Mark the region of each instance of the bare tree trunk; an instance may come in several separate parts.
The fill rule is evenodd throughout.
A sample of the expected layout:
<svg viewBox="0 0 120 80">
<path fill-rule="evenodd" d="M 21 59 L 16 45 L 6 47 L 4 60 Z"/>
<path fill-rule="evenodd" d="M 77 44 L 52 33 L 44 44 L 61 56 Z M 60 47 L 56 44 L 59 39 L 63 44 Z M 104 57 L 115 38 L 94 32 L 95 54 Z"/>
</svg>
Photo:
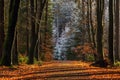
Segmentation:
<svg viewBox="0 0 120 80">
<path fill-rule="evenodd" d="M 15 33 L 13 45 L 12 54 L 12 64 L 14 65 L 18 65 L 18 57 L 17 44 L 17 30 L 16 28 Z"/>
<path fill-rule="evenodd" d="M 4 32 L 4 0 L 0 0 L 0 60 L 2 57 L 3 53 L 3 49 L 4 37 L 5 37 Z"/>
<path fill-rule="evenodd" d="M 94 48 L 96 48 L 95 35 L 95 31 L 93 25 L 92 12 L 92 1 L 90 0 L 90 23 L 91 27 L 92 39 L 93 44 Z"/>
<path fill-rule="evenodd" d="M 45 6 L 47 0 L 40 1 L 38 0 L 38 2 L 40 5 L 38 7 L 38 11 L 37 9 L 38 13 L 37 11 L 38 15 L 38 20 L 37 29 L 39 30 L 38 33 L 38 57 L 40 61 L 40 53 L 43 53 L 42 52 L 42 41 L 41 28 L 41 20 L 43 12 L 43 10 Z M 41 55 L 42 55 L 43 54 L 41 54 Z"/>
<path fill-rule="evenodd" d="M 119 0 L 115 0 L 115 56 L 117 60 L 120 60 L 119 51 Z"/>
<path fill-rule="evenodd" d="M 18 13 L 19 6 L 20 2 L 20 0 L 10 0 L 10 4 L 9 15 L 8 31 L 7 34 L 4 46 L 4 51 L 3 49 L 4 53 L 3 51 L 4 54 L 2 58 L 1 64 L 6 66 L 10 66 L 11 64 L 11 51 L 14 37 L 15 29 L 17 21 Z"/>
<path fill-rule="evenodd" d="M 26 0 L 27 13 L 26 28 L 26 40 L 27 38 L 26 43 L 26 55 L 30 54 L 29 53 L 29 28 L 28 30 L 29 26 L 29 0 Z"/>
<path fill-rule="evenodd" d="M 47 44 L 46 45 L 47 40 L 46 42 L 47 37 L 47 33 L 48 21 L 48 1 L 46 1 L 46 5 L 45 12 L 45 27 L 44 40 L 44 45 L 46 48 Z"/>
<path fill-rule="evenodd" d="M 35 8 L 34 4 L 34 0 L 30 0 L 30 10 L 31 16 L 30 14 L 31 18 L 30 16 L 31 20 L 31 32 L 29 33 L 31 33 L 30 37 L 31 35 L 30 40 L 31 38 L 30 46 L 30 50 L 28 58 L 29 58 L 28 63 L 29 64 L 33 64 L 34 62 L 34 51 L 36 42 L 35 31 L 35 17 L 34 6 Z"/>
<path fill-rule="evenodd" d="M 103 16 L 104 4 L 104 0 L 97 0 L 97 49 L 98 59 L 97 57 L 98 61 L 103 61 L 104 57 L 103 59 L 103 41 L 102 43 L 103 37 L 103 29 L 102 20 Z"/>
<path fill-rule="evenodd" d="M 109 59 L 112 66 L 114 64 L 114 60 L 113 49 L 113 0 L 109 0 L 109 38 L 108 36 L 109 40 L 108 38 L 109 43 L 108 41 L 109 45 Z"/>
<path fill-rule="evenodd" d="M 90 5 L 89 0 L 87 2 L 87 28 L 89 41 L 87 41 L 91 43 L 92 42 L 91 38 L 91 34 L 90 25 L 90 18 L 89 13 L 90 15 L 89 3 Z"/>
</svg>

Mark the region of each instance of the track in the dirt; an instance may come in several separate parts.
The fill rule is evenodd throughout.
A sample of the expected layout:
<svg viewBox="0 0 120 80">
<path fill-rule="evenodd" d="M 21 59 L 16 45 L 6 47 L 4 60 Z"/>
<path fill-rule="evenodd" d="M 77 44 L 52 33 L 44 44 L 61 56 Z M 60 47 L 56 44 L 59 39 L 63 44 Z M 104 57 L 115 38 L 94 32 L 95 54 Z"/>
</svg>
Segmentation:
<svg viewBox="0 0 120 80">
<path fill-rule="evenodd" d="M 80 62 L 81 63 L 77 62 L 76 63 L 73 61 L 74 62 L 70 61 L 71 62 L 67 61 L 68 62 L 59 62 L 48 64 L 48 66 L 46 66 L 41 70 L 37 72 L 36 72 L 32 74 L 37 74 L 33 77 L 27 77 L 23 79 L 30 79 L 30 78 L 34 80 L 35 79 L 40 80 L 44 79 L 42 80 L 96 80 L 94 79 L 103 80 L 120 80 L 117 78 L 120 78 L 120 71 L 113 71 L 110 69 L 99 68 L 93 67 L 89 67 L 89 66 L 85 64 Z"/>
<path fill-rule="evenodd" d="M 88 63 L 73 61 L 66 61 L 60 62 L 62 61 L 55 61 L 57 62 L 46 63 L 45 65 L 41 66 L 38 68 L 34 69 L 34 67 L 32 70 L 30 67 L 29 71 L 31 69 L 32 71 L 33 72 L 28 71 L 30 72 L 24 72 L 17 76 L 12 76 L 15 78 L 10 79 L 12 80 L 12 79 L 21 80 L 120 80 L 120 69 L 116 69 L 100 68 L 88 66 L 90 65 Z"/>
</svg>

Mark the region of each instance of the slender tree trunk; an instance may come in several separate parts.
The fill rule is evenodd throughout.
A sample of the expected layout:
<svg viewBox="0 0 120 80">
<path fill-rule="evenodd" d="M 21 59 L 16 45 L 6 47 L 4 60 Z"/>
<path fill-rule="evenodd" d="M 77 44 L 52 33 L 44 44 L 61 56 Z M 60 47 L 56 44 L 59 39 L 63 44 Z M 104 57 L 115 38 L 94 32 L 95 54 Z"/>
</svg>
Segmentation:
<svg viewBox="0 0 120 80">
<path fill-rule="evenodd" d="M 28 63 L 29 64 L 33 64 L 34 62 L 34 51 L 36 42 L 35 31 L 35 18 L 34 5 L 34 0 L 30 0 L 30 10 L 31 16 L 30 14 L 31 18 L 30 16 L 31 20 L 31 36 L 30 40 L 31 38 L 30 46 L 30 50 L 28 58 L 29 58 Z"/>
<path fill-rule="evenodd" d="M 27 13 L 26 26 L 26 55 L 30 54 L 29 53 L 29 0 L 26 0 Z"/>
<path fill-rule="evenodd" d="M 38 13 L 37 11 L 38 15 L 38 21 L 39 19 L 37 27 L 38 31 L 39 29 L 38 34 L 38 57 L 40 61 L 40 53 L 43 53 L 42 52 L 42 40 L 41 36 L 42 38 L 41 31 L 41 20 L 43 12 L 43 10 L 45 6 L 47 0 L 40 1 L 38 0 L 38 2 L 40 5 L 38 7 L 38 11 L 37 9 Z M 41 55 L 42 55 L 43 54 L 41 54 Z"/>
<path fill-rule="evenodd" d="M 15 31 L 15 36 L 13 45 L 12 58 L 12 64 L 14 65 L 18 65 L 18 57 L 17 44 L 17 28 Z"/>
<path fill-rule="evenodd" d="M 5 38 L 4 31 L 4 0 L 0 0 L 0 60 L 2 58 L 3 50 L 4 36 Z"/>
<path fill-rule="evenodd" d="M 92 49 L 95 50 L 96 50 L 96 46 L 95 35 L 95 30 L 93 25 L 92 12 L 92 0 L 88 0 L 90 5 L 90 12 L 89 17 L 90 15 L 90 20 L 91 32 L 92 44 Z M 97 57 L 95 53 L 94 52 L 94 56 L 95 62 L 97 59 Z"/>
<path fill-rule="evenodd" d="M 102 43 L 103 37 L 103 30 L 102 19 L 104 7 L 103 8 L 104 2 L 104 0 L 97 0 L 97 49 L 98 59 L 97 57 L 98 61 L 102 61 L 104 59 L 103 56 L 103 41 Z"/>
<path fill-rule="evenodd" d="M 117 60 L 120 60 L 119 51 L 119 0 L 115 0 L 115 56 Z"/>
<path fill-rule="evenodd" d="M 112 66 L 114 64 L 114 60 L 113 49 L 113 0 L 109 0 L 109 41 L 108 39 L 109 43 L 108 41 L 109 45 L 109 59 Z"/>
<path fill-rule="evenodd" d="M 10 0 L 10 4 L 9 15 L 8 31 L 7 34 L 4 46 L 4 51 L 3 49 L 4 53 L 3 51 L 4 54 L 2 58 L 2 60 L 1 64 L 6 66 L 10 66 L 11 64 L 11 51 L 13 42 L 15 29 L 17 21 L 18 13 L 19 6 L 20 2 L 20 0 Z"/>
<path fill-rule="evenodd" d="M 92 13 L 92 1 L 90 0 L 90 23 L 91 27 L 92 39 L 93 45 L 95 49 L 96 47 L 95 36 L 95 32 L 93 24 Z"/>
<path fill-rule="evenodd" d="M 39 9 L 38 9 L 40 5 L 40 4 L 37 3 L 41 0 L 37 1 L 39 0 L 36 0 L 36 28 L 37 26 L 36 31 L 36 40 L 35 53 L 35 57 L 37 61 L 39 61 L 39 57 L 38 48 L 38 38 L 39 26 L 38 27 L 39 22 L 38 15 L 39 15 L 38 11 L 39 13 Z"/>
<path fill-rule="evenodd" d="M 87 2 L 87 28 L 89 41 L 87 42 L 91 43 L 92 42 L 91 37 L 90 24 L 90 20 L 89 13 L 90 15 L 89 3 L 90 5 L 89 0 Z"/>
<path fill-rule="evenodd" d="M 44 46 L 46 47 L 47 46 L 46 42 L 47 44 L 46 38 L 47 40 L 47 33 L 48 21 L 48 1 L 46 1 L 46 5 L 45 12 L 46 10 L 45 15 L 45 31 L 44 36 L 45 34 L 44 39 Z"/>
</svg>

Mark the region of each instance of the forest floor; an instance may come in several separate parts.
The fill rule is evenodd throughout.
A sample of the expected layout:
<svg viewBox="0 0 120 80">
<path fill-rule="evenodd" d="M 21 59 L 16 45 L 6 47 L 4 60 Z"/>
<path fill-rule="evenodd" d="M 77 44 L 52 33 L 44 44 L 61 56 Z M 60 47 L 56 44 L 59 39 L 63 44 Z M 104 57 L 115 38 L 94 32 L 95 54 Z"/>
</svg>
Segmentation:
<svg viewBox="0 0 120 80">
<path fill-rule="evenodd" d="M 102 68 L 90 66 L 89 67 L 90 63 L 78 61 L 52 61 L 50 62 L 44 62 L 42 66 L 36 65 L 25 65 L 27 64 L 11 67 L 12 68 L 3 66 L 0 67 L 0 80 L 97 80 L 95 79 L 100 80 L 120 80 L 120 68 Z"/>
</svg>

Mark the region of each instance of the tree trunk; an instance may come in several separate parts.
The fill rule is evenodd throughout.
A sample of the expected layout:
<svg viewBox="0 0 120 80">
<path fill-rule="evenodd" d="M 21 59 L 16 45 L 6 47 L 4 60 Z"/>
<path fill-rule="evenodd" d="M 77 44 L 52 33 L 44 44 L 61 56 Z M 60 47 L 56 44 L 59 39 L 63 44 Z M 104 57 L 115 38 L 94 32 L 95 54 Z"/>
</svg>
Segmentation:
<svg viewBox="0 0 120 80">
<path fill-rule="evenodd" d="M 95 32 L 93 24 L 92 13 L 92 1 L 90 0 L 90 23 L 91 27 L 92 39 L 93 45 L 95 49 L 96 47 L 95 36 Z"/>
<path fill-rule="evenodd" d="M 26 53 L 27 57 L 29 53 L 29 16 L 30 18 L 29 13 L 29 0 L 26 0 L 27 13 L 26 26 Z"/>
<path fill-rule="evenodd" d="M 37 27 L 38 31 L 38 60 L 40 60 L 40 53 L 42 53 L 42 44 L 41 31 L 41 27 L 40 29 L 41 25 L 41 20 L 43 12 L 43 10 L 45 6 L 47 0 L 40 1 L 38 0 L 38 2 L 40 5 L 38 7 L 38 11 L 37 9 L 38 13 L 37 11 L 38 15 L 37 14 L 38 18 L 38 21 L 39 19 Z"/>
<path fill-rule="evenodd" d="M 91 43 L 92 42 L 91 37 L 90 24 L 90 15 L 89 17 L 90 12 L 89 5 L 90 5 L 89 0 L 87 2 L 87 18 L 86 16 L 87 20 L 87 29 L 89 41 L 87 42 Z"/>
<path fill-rule="evenodd" d="M 0 60 L 2 57 L 3 53 L 3 49 L 4 37 L 5 37 L 4 32 L 4 0 L 0 0 Z"/>
<path fill-rule="evenodd" d="M 47 40 L 47 33 L 48 21 L 48 1 L 46 1 L 46 5 L 45 12 L 45 27 L 44 40 L 44 44 L 45 48 L 47 46 L 46 42 L 47 44 L 46 38 Z"/>
<path fill-rule="evenodd" d="M 108 36 L 109 40 L 108 38 L 109 43 L 108 41 L 109 45 L 109 59 L 112 66 L 114 64 L 114 60 L 113 49 L 113 0 L 109 0 L 109 38 Z"/>
<path fill-rule="evenodd" d="M 18 57 L 17 44 L 17 28 L 15 31 L 15 35 L 13 47 L 12 56 L 12 64 L 14 65 L 18 65 Z"/>
<path fill-rule="evenodd" d="M 117 60 L 120 60 L 119 51 L 119 0 L 115 0 L 115 56 Z"/>
<path fill-rule="evenodd" d="M 13 42 L 15 29 L 17 21 L 18 13 L 19 6 L 20 2 L 20 0 L 10 0 L 10 4 L 9 15 L 8 31 L 7 34 L 4 46 L 4 51 L 3 49 L 4 53 L 3 51 L 4 54 L 2 58 L 2 60 L 1 64 L 6 66 L 10 66 L 11 64 L 11 51 Z"/>
<path fill-rule="evenodd" d="M 103 37 L 103 28 L 102 21 L 104 6 L 103 8 L 104 2 L 104 0 L 97 0 L 97 49 L 98 59 L 97 57 L 98 61 L 102 61 L 104 59 L 103 56 L 103 41 L 102 43 Z"/>
<path fill-rule="evenodd" d="M 33 64 L 34 62 L 34 51 L 36 42 L 35 31 L 35 18 L 34 5 L 34 0 L 30 0 L 30 10 L 31 16 L 30 14 L 31 18 L 30 16 L 31 20 L 31 36 L 30 40 L 31 38 L 30 46 L 30 50 L 28 58 L 29 58 L 28 63 L 29 64 Z"/>
</svg>

